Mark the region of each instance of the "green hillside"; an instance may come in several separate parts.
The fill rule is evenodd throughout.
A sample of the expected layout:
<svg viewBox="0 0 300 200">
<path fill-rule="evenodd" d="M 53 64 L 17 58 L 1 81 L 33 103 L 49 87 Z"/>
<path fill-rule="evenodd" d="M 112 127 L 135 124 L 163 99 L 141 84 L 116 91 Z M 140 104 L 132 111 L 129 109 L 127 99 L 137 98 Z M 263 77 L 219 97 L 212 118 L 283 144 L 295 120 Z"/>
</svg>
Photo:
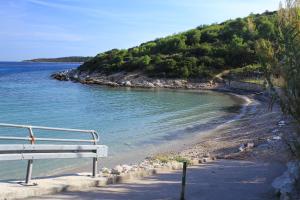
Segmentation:
<svg viewBox="0 0 300 200">
<path fill-rule="evenodd" d="M 264 39 L 275 40 L 275 30 L 276 12 L 266 12 L 259 15 L 251 15 L 245 18 L 240 18 L 233 20 L 229 20 L 219 24 L 203 25 L 185 32 L 147 42 L 132 48 L 119 50 L 115 49 L 101 53 L 97 55 L 83 64 L 78 68 L 80 71 L 99 72 L 109 74 L 121 71 L 134 71 L 138 70 L 143 72 L 149 76 L 173 78 L 198 78 L 209 77 L 226 69 L 238 68 L 250 65 L 256 65 L 258 62 L 258 58 L 255 52 L 255 42 L 259 39 Z"/>
</svg>

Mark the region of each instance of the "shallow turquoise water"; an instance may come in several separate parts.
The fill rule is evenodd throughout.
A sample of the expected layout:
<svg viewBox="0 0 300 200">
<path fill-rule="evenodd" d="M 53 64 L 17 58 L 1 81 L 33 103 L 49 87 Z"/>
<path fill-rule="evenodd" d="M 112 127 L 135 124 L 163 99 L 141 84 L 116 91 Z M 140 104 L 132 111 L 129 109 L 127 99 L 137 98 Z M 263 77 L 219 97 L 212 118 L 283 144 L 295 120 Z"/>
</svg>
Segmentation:
<svg viewBox="0 0 300 200">
<path fill-rule="evenodd" d="M 109 146 L 110 159 L 114 160 L 126 155 L 134 156 L 137 151 L 140 156 L 146 156 L 148 151 L 176 139 L 192 136 L 202 130 L 225 121 L 233 115 L 230 108 L 238 104 L 233 97 L 219 93 L 209 92 L 179 91 L 162 89 L 158 90 L 113 88 L 52 80 L 49 75 L 53 72 L 76 67 L 79 64 L 59 63 L 16 63 L 0 62 L 0 123 L 9 123 L 85 129 L 96 129 L 100 134 L 101 142 Z M 36 161 L 34 167 L 34 176 L 57 173 L 59 169 L 65 167 L 69 168 L 83 166 L 88 160 L 71 160 Z M 0 162 L 0 179 L 9 178 L 20 178 L 24 176 L 26 162 L 14 162 Z M 78 137 L 83 135 L 64 133 L 53 133 L 37 131 L 35 135 L 43 137 Z M 0 129 L 0 135 L 12 135 L 27 136 L 27 132 L 13 129 Z"/>
</svg>

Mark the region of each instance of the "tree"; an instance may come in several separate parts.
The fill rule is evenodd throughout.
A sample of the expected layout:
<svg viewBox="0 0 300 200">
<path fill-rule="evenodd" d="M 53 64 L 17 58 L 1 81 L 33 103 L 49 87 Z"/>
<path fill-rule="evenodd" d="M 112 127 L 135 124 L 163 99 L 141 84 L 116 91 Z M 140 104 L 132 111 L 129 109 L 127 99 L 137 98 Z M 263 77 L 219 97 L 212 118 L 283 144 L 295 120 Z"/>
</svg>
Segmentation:
<svg viewBox="0 0 300 200">
<path fill-rule="evenodd" d="M 278 13 L 279 35 L 280 40 L 283 46 L 278 56 L 281 60 L 279 67 L 282 72 L 282 75 L 285 82 L 283 89 L 284 95 L 281 99 L 282 105 L 284 110 L 294 116 L 300 124 L 300 0 L 286 0 L 286 4 L 285 7 L 280 6 Z"/>
<path fill-rule="evenodd" d="M 275 24 L 269 19 L 271 18 L 268 18 L 264 16 L 265 17 L 259 18 L 259 20 L 257 22 L 258 26 L 257 24 L 257 29 L 259 33 L 263 38 L 268 39 L 273 39 L 275 36 Z"/>
<path fill-rule="evenodd" d="M 187 45 L 193 46 L 200 43 L 201 35 L 201 31 L 196 29 L 189 31 L 186 33 L 187 41 L 186 40 Z"/>
<path fill-rule="evenodd" d="M 257 42 L 256 47 L 256 51 L 265 70 L 265 75 L 269 88 L 276 97 L 280 99 L 281 104 L 283 111 L 292 115 L 300 124 L 300 0 L 286 0 L 286 4 L 284 8 L 281 4 L 277 17 L 278 28 L 277 33 L 278 42 L 273 44 L 268 40 L 262 39 Z M 280 73 L 284 81 L 281 89 L 276 89 L 272 82 L 272 78 Z"/>
</svg>

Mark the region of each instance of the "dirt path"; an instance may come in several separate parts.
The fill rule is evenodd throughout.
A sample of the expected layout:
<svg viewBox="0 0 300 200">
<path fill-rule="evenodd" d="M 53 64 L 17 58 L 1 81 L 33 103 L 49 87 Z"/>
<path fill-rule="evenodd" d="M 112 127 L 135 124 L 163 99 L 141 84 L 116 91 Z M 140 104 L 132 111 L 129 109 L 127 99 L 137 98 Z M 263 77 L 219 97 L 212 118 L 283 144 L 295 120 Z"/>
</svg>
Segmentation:
<svg viewBox="0 0 300 200">
<path fill-rule="evenodd" d="M 284 171 L 285 167 L 281 164 L 277 163 L 258 163 L 246 161 L 219 160 L 212 163 L 195 166 L 188 168 L 186 192 L 186 199 L 191 200 L 216 200 L 220 199 L 225 200 L 257 200 L 274 199 L 274 193 L 270 185 L 273 179 Z M 33 198 L 30 200 L 41 200 L 68 199 L 77 200 L 81 199 L 92 200 L 96 199 L 117 200 L 123 200 L 128 199 L 132 200 L 172 199 L 179 199 L 180 189 L 181 171 L 173 171 L 171 172 L 165 172 L 136 181 L 113 185 L 105 187 L 91 188 L 89 190 L 76 192 L 69 192 L 53 195 L 49 195 Z"/>
</svg>

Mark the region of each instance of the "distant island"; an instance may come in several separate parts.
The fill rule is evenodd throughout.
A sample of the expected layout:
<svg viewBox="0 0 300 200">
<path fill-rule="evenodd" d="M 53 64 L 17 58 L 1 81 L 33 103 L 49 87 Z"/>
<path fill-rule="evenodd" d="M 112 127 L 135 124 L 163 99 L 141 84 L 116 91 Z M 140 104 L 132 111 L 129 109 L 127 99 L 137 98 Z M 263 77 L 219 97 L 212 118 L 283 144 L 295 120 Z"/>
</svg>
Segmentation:
<svg viewBox="0 0 300 200">
<path fill-rule="evenodd" d="M 24 60 L 23 62 L 86 62 L 93 57 L 76 56 L 70 56 L 68 57 L 52 58 L 40 58 L 28 60 Z"/>
</svg>

